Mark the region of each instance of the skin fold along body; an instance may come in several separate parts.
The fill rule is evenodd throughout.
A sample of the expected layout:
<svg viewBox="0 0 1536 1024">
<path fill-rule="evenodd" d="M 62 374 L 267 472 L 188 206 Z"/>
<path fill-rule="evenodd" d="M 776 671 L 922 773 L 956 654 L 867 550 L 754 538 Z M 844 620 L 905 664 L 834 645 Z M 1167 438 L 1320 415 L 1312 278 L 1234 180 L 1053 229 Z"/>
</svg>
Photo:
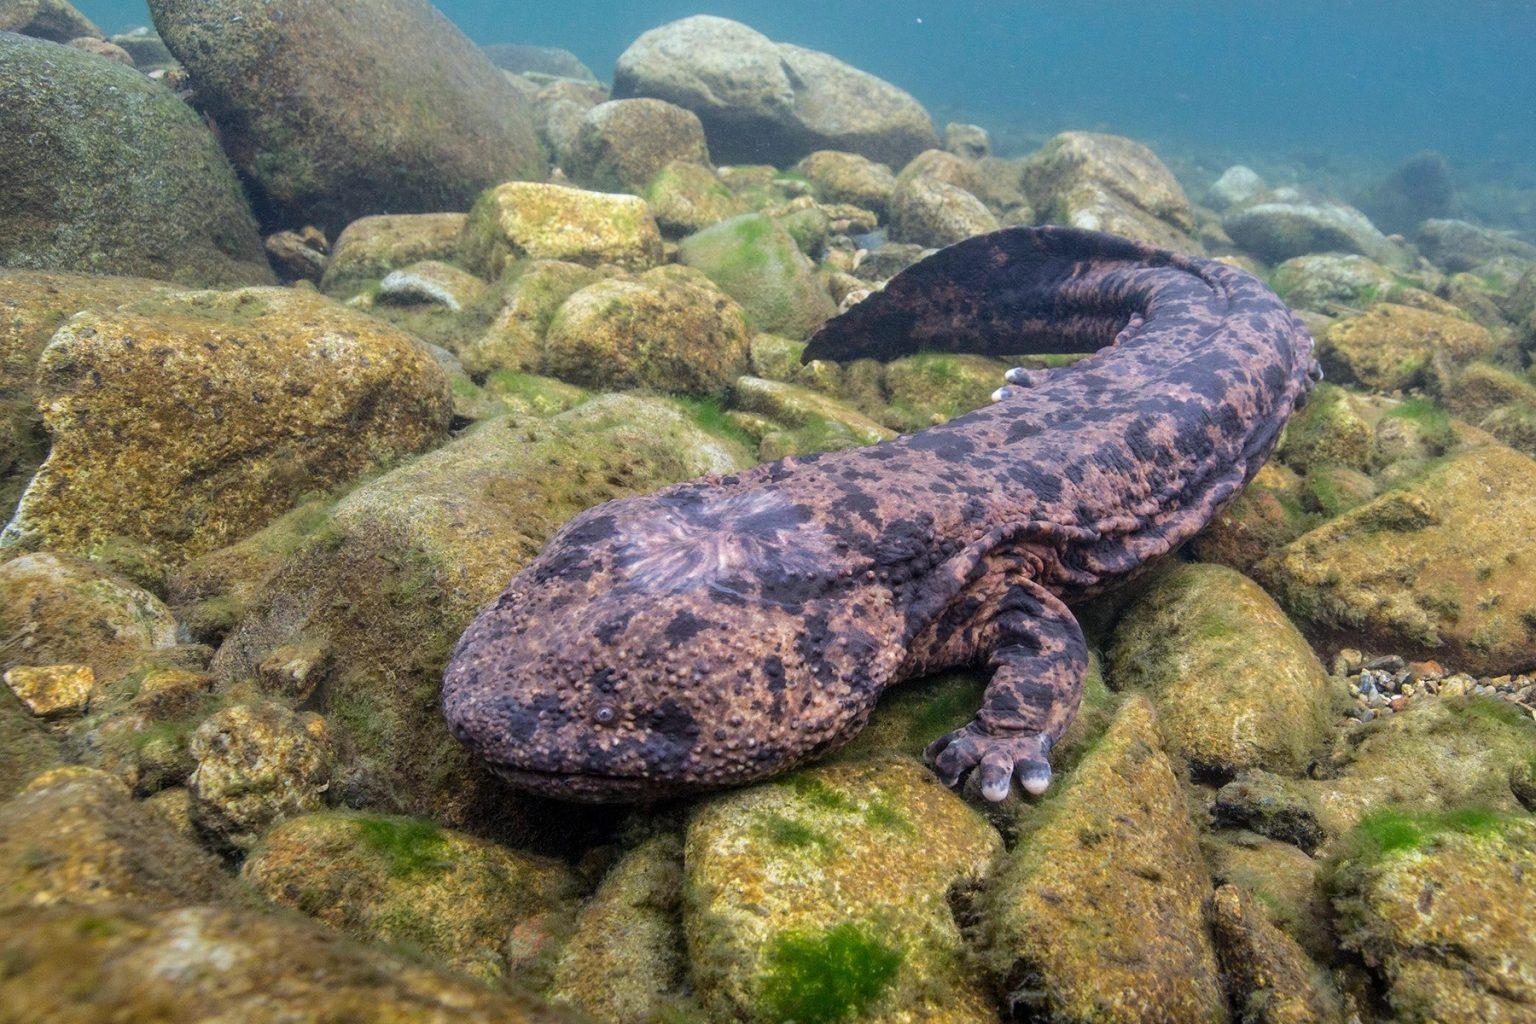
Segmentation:
<svg viewBox="0 0 1536 1024">
<path fill-rule="evenodd" d="M 503 777 L 526 790 L 575 801 L 638 801 L 751 782 L 824 755 L 860 732 L 885 687 L 944 668 L 981 664 L 992 676 L 973 722 L 933 742 L 927 754 L 936 773 L 952 787 L 975 771 L 986 799 L 1002 800 L 1015 780 L 1031 794 L 1049 787 L 1049 752 L 1076 714 L 1088 653 L 1070 605 L 1127 579 L 1201 530 L 1259 469 L 1318 377 L 1311 338 L 1284 304 L 1257 279 L 1240 269 L 1096 233 L 1059 228 L 1014 228 L 966 240 L 916 264 L 811 338 L 806 359 L 894 358 L 925 349 L 1006 355 L 1093 353 L 1061 369 L 1011 371 L 994 404 L 935 427 L 873 446 L 785 460 L 601 505 L 574 517 L 463 634 L 446 671 L 442 699 L 450 729 Z"/>
</svg>

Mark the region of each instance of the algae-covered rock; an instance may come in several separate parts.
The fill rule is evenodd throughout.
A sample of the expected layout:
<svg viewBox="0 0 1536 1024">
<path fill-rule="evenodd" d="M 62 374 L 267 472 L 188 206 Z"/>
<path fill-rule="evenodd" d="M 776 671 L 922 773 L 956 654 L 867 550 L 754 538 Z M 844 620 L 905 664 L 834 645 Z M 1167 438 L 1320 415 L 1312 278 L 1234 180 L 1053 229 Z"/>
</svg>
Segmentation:
<svg viewBox="0 0 1536 1024">
<path fill-rule="evenodd" d="M 234 173 L 207 127 L 171 90 L 127 67 L 66 46 L 0 33 L 0 76 L 8 85 L 0 99 L 0 181 L 5 181 L 6 201 L 0 209 L 0 265 L 16 268 L 154 277 L 202 287 L 266 283 L 272 280 L 253 219 Z"/>
<path fill-rule="evenodd" d="M 7 688 L 0 688 L 0 800 L 8 799 L 35 775 L 59 765 L 64 757 L 58 740 L 36 717 L 31 714 Z"/>
<path fill-rule="evenodd" d="M 676 837 L 665 833 L 647 840 L 624 854 L 580 912 L 573 933 L 555 965 L 553 984 L 548 994 L 553 1002 L 570 1004 L 594 1019 L 619 1024 L 649 1024 L 659 1019 L 675 1004 L 685 976 L 681 913 L 683 881 L 681 845 Z"/>
<path fill-rule="evenodd" d="M 1536 819 L 1524 814 L 1502 815 L 1477 809 L 1439 814 L 1385 811 L 1363 820 L 1335 864 L 1329 880 L 1342 945 L 1359 953 L 1385 986 L 1387 1002 L 1400 1020 L 1431 1020 L 1457 1024 L 1513 1024 L 1536 1017 L 1536 931 L 1529 926 L 1536 915 Z"/>
<path fill-rule="evenodd" d="M 649 205 L 661 230 L 673 237 L 690 234 L 743 212 L 743 204 L 709 166 L 693 162 L 675 160 L 662 167 L 648 182 L 641 193 Z"/>
<path fill-rule="evenodd" d="M 60 664 L 36 666 L 16 666 L 4 672 L 3 680 L 6 687 L 37 717 L 48 720 L 64 719 L 78 716 L 84 712 L 96 688 L 95 674 L 89 665 Z"/>
<path fill-rule="evenodd" d="M 750 334 L 742 308 L 700 272 L 675 266 L 657 268 L 635 279 L 609 279 L 592 284 L 572 294 L 552 317 L 541 346 L 540 371 L 577 384 L 618 388 L 646 387 L 669 392 L 699 395 L 720 394 L 746 366 Z"/>
<path fill-rule="evenodd" d="M 1485 264 L 1504 258 L 1526 261 L 1536 261 L 1536 246 L 1509 233 L 1476 225 L 1460 220 L 1440 217 L 1424 219 L 1414 228 L 1414 240 L 1427 259 L 1448 272 L 1475 271 Z"/>
<path fill-rule="evenodd" d="M 1243 771 L 1218 791 L 1211 807 L 1212 820 L 1216 825 L 1246 829 L 1254 833 L 1294 845 L 1310 854 L 1316 851 L 1329 837 L 1318 820 L 1311 790 L 1306 784 L 1261 770 Z"/>
<path fill-rule="evenodd" d="M 889 403 L 888 422 L 904 430 L 920 429 L 986 405 L 1008 369 L 1008 364 L 988 357 L 964 354 L 923 353 L 894 361 L 885 366 L 882 380 Z"/>
<path fill-rule="evenodd" d="M 1366 256 L 1347 253 L 1313 253 L 1288 259 L 1275 268 L 1270 278 L 1270 285 L 1291 306 L 1330 314 L 1340 306 L 1362 309 L 1381 301 L 1393 301 L 1404 289 L 1413 286 L 1406 278 Z"/>
<path fill-rule="evenodd" d="M 1264 261 L 1277 264 L 1310 253 L 1337 252 L 1362 254 L 1388 267 L 1404 268 L 1411 263 L 1405 249 L 1389 240 L 1358 210 L 1338 201 L 1310 195 L 1294 188 L 1282 188 L 1263 193 L 1228 212 L 1221 225 L 1238 246 Z"/>
<path fill-rule="evenodd" d="M 1198 244 L 1190 237 L 1195 225 L 1192 208 L 1174 176 L 1149 148 L 1132 140 L 1108 134 L 1074 131 L 1056 135 L 1022 167 L 1022 182 L 1036 212 L 1043 220 L 1093 230 L 1107 231 L 1186 251 L 1198 250 Z"/>
<path fill-rule="evenodd" d="M 641 271 L 662 262 L 662 239 L 647 204 L 637 196 L 592 192 L 560 185 L 529 182 L 510 182 L 486 192 L 475 204 L 465 225 L 460 254 L 466 265 L 486 279 L 497 279 L 511 263 L 522 258 L 560 260 L 589 265 L 609 264 Z"/>
<path fill-rule="evenodd" d="M 686 109 L 657 99 L 618 99 L 596 105 L 586 112 L 562 162 L 562 167 L 578 185 L 600 191 L 640 193 L 660 170 L 675 160 L 708 167 L 709 152 L 698 116 Z"/>
<path fill-rule="evenodd" d="M 267 899 L 306 914 L 357 939 L 415 948 L 458 970 L 493 982 L 506 974 L 503 946 L 509 932 L 520 920 L 555 908 L 575 894 L 576 881 L 570 869 L 559 863 L 515 851 L 420 820 L 351 813 L 330 812 L 294 817 L 269 831 L 244 862 L 240 877 Z"/>
<path fill-rule="evenodd" d="M 1227 991 L 1243 1024 L 1329 1024 L 1345 1020 L 1339 998 L 1325 972 L 1310 960 L 1298 944 L 1268 921 L 1256 907 L 1254 899 L 1233 885 L 1223 885 L 1216 890 L 1211 902 L 1211 922 Z"/>
<path fill-rule="evenodd" d="M 1220 512 L 1203 531 L 1192 540 L 1189 551 L 1200 561 L 1223 564 L 1245 573 L 1262 558 L 1298 537 L 1309 528 L 1313 520 L 1301 506 L 1301 480 L 1293 470 L 1277 462 L 1271 462 L 1260 469 L 1238 498 Z"/>
<path fill-rule="evenodd" d="M 1014 1017 L 1068 1022 L 1225 1022 L 1226 1006 L 1202 910 L 1210 887 L 1183 792 L 1161 744 L 1151 704 L 1133 697 L 1061 789 L 1043 806 L 1041 824 L 1021 839 L 997 873 L 983 907 L 998 972 Z"/>
<path fill-rule="evenodd" d="M 536 370 L 541 362 L 544 335 L 556 312 L 571 295 L 607 276 L 601 270 L 561 260 L 531 260 L 517 265 L 511 272 L 517 276 L 506 286 L 500 308 L 488 329 L 468 345 L 460 355 L 466 372 L 479 376 L 502 370 L 519 371 Z"/>
<path fill-rule="evenodd" d="M 944 247 L 975 235 L 997 230 L 999 224 L 993 215 L 979 199 L 961 187 L 927 176 L 917 176 L 898 185 L 891 199 L 891 225 L 894 236 L 903 241 L 931 247 Z"/>
<path fill-rule="evenodd" d="M 814 150 L 842 150 L 897 166 L 937 142 L 929 115 L 910 95 L 888 83 L 820 52 L 772 41 L 742 23 L 701 15 L 678 20 L 643 33 L 618 59 L 614 75 L 615 96 L 654 96 L 694 111 L 702 121 L 715 159 L 730 163 L 754 161 L 786 166 Z"/>
<path fill-rule="evenodd" d="M 1301 499 L 1304 510 L 1330 518 L 1368 501 L 1377 494 L 1376 484 L 1369 476 L 1351 467 L 1326 464 L 1312 468 L 1302 481 Z"/>
<path fill-rule="evenodd" d="M 450 648 L 475 614 L 571 515 L 602 502 L 708 473 L 745 468 L 746 453 L 702 429 L 665 402 L 609 395 L 542 421 L 504 417 L 483 422 L 452 442 L 355 490 L 311 527 L 247 595 L 244 616 L 215 656 L 214 671 L 224 678 L 252 677 L 274 650 L 309 640 L 330 652 L 317 693 L 342 755 L 332 790 L 348 805 L 428 817 L 448 826 L 511 836 L 566 833 L 573 827 L 568 814 L 530 816 L 529 805 L 498 782 L 449 735 L 439 707 L 440 681 Z M 196 596 L 213 603 L 245 573 L 270 562 L 256 551 L 205 577 Z"/>
<path fill-rule="evenodd" d="M 1258 577 L 1290 613 L 1325 639 L 1438 659 L 1467 671 L 1497 673 L 1523 669 L 1536 661 L 1536 593 L 1530 589 L 1532 546 L 1536 539 L 1536 461 L 1495 444 L 1452 455 L 1417 478 L 1309 532 L 1254 567 Z"/>
<path fill-rule="evenodd" d="M 321 289 L 328 294 L 345 298 L 393 271 L 424 260 L 448 261 L 456 257 L 467 216 L 461 213 L 367 215 L 352 222 L 338 236 L 321 282 Z"/>
<path fill-rule="evenodd" d="M 401 331 L 297 288 L 171 294 L 133 304 L 113 313 L 81 312 L 56 334 L 40 360 L 39 398 L 53 445 L 0 542 L 84 552 L 122 537 L 149 547 L 168 562 L 216 548 L 265 525 L 307 491 L 326 488 L 438 442 L 446 430 L 451 409 L 446 377 L 426 349 Z"/>
<path fill-rule="evenodd" d="M 1363 471 L 1373 470 L 1375 454 L 1372 428 L 1360 398 L 1330 383 L 1318 385 L 1306 406 L 1288 422 L 1277 455 L 1286 465 L 1300 473 L 1321 466 L 1343 466 Z"/>
<path fill-rule="evenodd" d="M 331 931 L 297 919 L 215 907 L 161 908 L 55 908 L 34 908 L 12 914 L 0 934 L 0 957 L 8 966 L 0 980 L 0 1002 L 15 1019 L 40 1024 L 117 1024 L 124 1021 L 221 1019 L 256 1024 L 319 1024 L 323 1022 L 454 1024 L 557 1024 L 572 1018 L 528 997 L 501 993 L 460 975 L 357 945 Z"/>
<path fill-rule="evenodd" d="M 875 443 L 895 437 L 894 432 L 851 407 L 804 387 L 744 375 L 732 384 L 732 408 L 767 418 L 760 435 L 760 457 L 769 460 L 787 456 Z"/>
<path fill-rule="evenodd" d="M 66 0 L 4 0 L 0 5 L 0 31 L 12 32 L 60 43 L 66 43 L 81 37 L 101 39 L 102 31 Z"/>
<path fill-rule="evenodd" d="M 1323 863 L 1293 844 L 1244 830 L 1224 829 L 1201 837 L 1214 880 L 1219 885 L 1233 885 L 1245 894 L 1268 922 L 1295 940 L 1315 962 L 1328 963 L 1337 957 L 1337 944 L 1331 928 L 1332 912 L 1318 878 Z"/>
<path fill-rule="evenodd" d="M 460 268 L 435 260 L 426 260 L 392 271 L 381 280 L 375 296 L 375 303 L 385 305 L 437 307 L 443 311 L 456 314 L 462 313 L 479 301 L 487 287 L 485 282 Z"/>
<path fill-rule="evenodd" d="M 1147 689 L 1157 709 L 1172 751 L 1187 759 L 1197 773 L 1227 776 L 1253 767 L 1293 776 L 1305 772 L 1330 726 L 1328 677 L 1319 660 L 1279 607 L 1254 582 L 1226 566 L 1185 564 L 1164 575 L 1130 606 L 1117 628 L 1108 654 L 1110 677 L 1117 687 Z"/>
<path fill-rule="evenodd" d="M 273 229 L 315 224 L 332 233 L 363 215 L 464 210 L 482 190 L 510 179 L 543 179 L 547 168 L 527 104 L 475 45 L 425 0 L 374 0 L 349 8 L 291 0 L 155 0 L 149 7 L 165 43 L 187 70 L 198 100 L 217 123 L 227 150 L 251 188 L 261 221 Z"/>
<path fill-rule="evenodd" d="M 743 306 L 753 329 L 801 339 L 836 312 L 829 294 L 813 274 L 813 268 L 787 231 L 764 214 L 746 214 L 721 222 L 683 239 L 679 254 L 683 263 L 701 271 Z"/>
<path fill-rule="evenodd" d="M 723 796 L 700 807 L 689 824 L 685 848 L 686 890 L 684 921 L 693 983 L 712 1018 L 763 1022 L 865 1020 L 936 1021 L 995 1021 L 996 1010 L 969 960 L 946 897 L 954 889 L 975 887 L 985 878 L 1002 843 L 986 821 L 912 760 L 893 759 L 820 768 Z"/>
<path fill-rule="evenodd" d="M 214 902 L 232 897 L 232 888 L 218 860 L 180 834 L 145 805 L 133 799 L 127 787 L 107 773 L 89 768 L 65 767 L 40 774 L 0 807 L 0 909 L 65 904 L 92 905 L 125 900 L 163 906 Z"/>
<path fill-rule="evenodd" d="M 313 713 L 296 714 L 277 702 L 235 704 L 214 714 L 197 728 L 189 747 L 196 766 L 188 780 L 192 817 L 198 828 L 223 847 L 239 851 L 249 850 L 264 831 L 281 820 L 320 809 L 329 784 L 331 763 L 330 739 L 325 721 Z"/>
<path fill-rule="evenodd" d="M 1459 366 L 1490 353 L 1495 344 L 1487 329 L 1469 320 L 1392 303 L 1380 303 L 1364 314 L 1336 322 L 1320 339 L 1319 358 L 1330 378 L 1385 391 L 1400 390 L 1429 383 L 1431 373 L 1440 365 Z"/>
<path fill-rule="evenodd" d="M 19 556 L 0 564 L 0 671 L 19 666 L 72 664 L 89 667 L 95 677 L 103 681 L 114 679 L 142 654 L 175 645 L 177 628 L 170 610 L 155 596 L 86 562 L 47 552 Z"/>
<path fill-rule="evenodd" d="M 890 168 L 858 154 L 833 150 L 820 150 L 806 155 L 794 169 L 812 184 L 820 198 L 830 202 L 847 203 L 881 214 L 885 213 L 896 188 L 896 179 Z"/>
</svg>

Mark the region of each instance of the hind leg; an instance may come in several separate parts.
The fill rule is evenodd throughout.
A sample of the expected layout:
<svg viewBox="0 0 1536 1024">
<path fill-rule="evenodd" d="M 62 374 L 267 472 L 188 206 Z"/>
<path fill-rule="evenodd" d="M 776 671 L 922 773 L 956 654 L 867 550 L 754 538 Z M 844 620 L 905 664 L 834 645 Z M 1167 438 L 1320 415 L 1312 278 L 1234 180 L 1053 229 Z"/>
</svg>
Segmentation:
<svg viewBox="0 0 1536 1024">
<path fill-rule="evenodd" d="M 983 797 L 994 802 L 1006 798 L 1015 778 L 1028 793 L 1041 794 L 1050 786 L 1051 774 L 1048 754 L 1075 716 L 1081 697 L 1081 684 L 1087 669 L 1087 649 L 1080 627 L 1064 603 L 1031 580 L 1013 584 L 997 609 L 990 638 L 994 645 L 987 663 L 994 671 L 975 721 L 935 741 L 927 750 L 927 759 L 946 786 L 957 787 L 971 770 L 978 770 Z"/>
</svg>

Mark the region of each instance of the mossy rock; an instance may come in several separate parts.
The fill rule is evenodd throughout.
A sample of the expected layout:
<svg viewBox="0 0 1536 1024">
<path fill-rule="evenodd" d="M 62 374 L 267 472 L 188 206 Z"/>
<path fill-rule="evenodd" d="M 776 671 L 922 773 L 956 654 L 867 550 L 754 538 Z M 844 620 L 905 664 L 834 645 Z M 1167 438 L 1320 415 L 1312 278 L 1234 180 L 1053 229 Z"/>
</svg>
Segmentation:
<svg viewBox="0 0 1536 1024">
<path fill-rule="evenodd" d="M 1330 963 L 1338 956 L 1336 940 L 1331 927 L 1332 912 L 1319 880 L 1323 862 L 1289 842 L 1268 838 L 1246 830 L 1224 829 L 1202 835 L 1202 844 L 1216 884 L 1232 884 L 1250 898 L 1268 921 L 1297 942 L 1314 961 Z"/>
<path fill-rule="evenodd" d="M 251 677 L 275 649 L 312 642 L 328 651 L 328 668 L 316 691 L 344 756 L 331 792 L 347 805 L 432 818 L 447 826 L 512 838 L 568 839 L 575 826 L 569 816 L 538 811 L 500 784 L 448 732 L 439 707 L 440 679 L 451 647 L 480 607 L 493 598 L 569 516 L 602 502 L 708 473 L 745 468 L 747 453 L 662 401 L 608 395 L 546 419 L 497 418 L 484 422 L 437 450 L 363 485 L 333 507 L 252 594 L 232 586 L 246 612 L 215 658 L 214 670 L 225 679 Z M 242 565 L 268 564 L 267 553 L 290 542 L 274 537 L 204 578 L 197 594 L 204 605 L 220 600 L 219 577 L 237 582 Z"/>
<path fill-rule="evenodd" d="M 709 153 L 700 119 L 691 111 L 662 100 L 645 98 L 610 100 L 587 109 L 563 158 L 562 169 L 580 186 L 606 192 L 640 193 L 664 167 L 677 160 L 708 168 Z"/>
<path fill-rule="evenodd" d="M 728 794 L 700 806 L 687 828 L 684 924 L 694 985 L 712 1018 L 819 1024 L 865 1020 L 994 1021 L 996 1012 L 972 964 L 946 899 L 950 891 L 979 885 L 1002 846 L 997 835 L 981 816 L 948 791 L 921 765 L 903 758 L 809 769 L 777 781 Z"/>
<path fill-rule="evenodd" d="M 171 906 L 230 901 L 236 897 L 232 883 L 218 859 L 177 832 L 150 809 L 134 799 L 122 782 L 104 772 L 90 768 L 62 767 L 39 774 L 0 808 L 0 909 L 67 904 L 85 906 L 124 902 Z"/>
<path fill-rule="evenodd" d="M 1068 1022 L 1219 1022 L 1227 1020 L 1215 956 L 1204 922 L 1203 905 L 1211 889 L 1179 780 L 1162 748 L 1153 709 L 1139 696 L 1124 704 L 1110 727 L 1060 789 L 1038 810 L 1034 829 L 1021 837 L 990 885 L 981 909 L 997 976 L 1015 1017 Z"/>
<path fill-rule="evenodd" d="M 300 289 L 245 289 L 233 292 L 189 292 L 140 301 L 113 313 L 81 312 L 55 335 L 40 359 L 38 394 L 53 444 L 0 543 L 81 552 L 124 538 L 146 546 L 169 564 L 232 542 L 271 522 L 307 491 L 322 490 L 437 443 L 446 433 L 451 407 L 447 378 L 428 351 L 404 332 Z"/>
<path fill-rule="evenodd" d="M 811 183 L 820 199 L 831 202 L 848 203 L 884 215 L 896 187 L 896 179 L 890 168 L 858 154 L 833 150 L 820 150 L 807 155 L 795 166 L 795 172 Z"/>
<path fill-rule="evenodd" d="M 1385 466 L 1405 460 L 1423 460 L 1437 458 L 1450 452 L 1458 443 L 1456 428 L 1446 410 L 1429 399 L 1411 398 L 1387 408 L 1374 425 L 1374 464 Z"/>
<path fill-rule="evenodd" d="M 681 912 L 683 881 L 681 842 L 674 835 L 664 834 L 648 839 L 624 853 L 580 912 L 573 932 L 556 963 L 549 996 L 553 1002 L 569 1004 L 596 1020 L 621 1024 L 647 1024 L 662 1019 L 681 1002 L 687 968 L 683 948 Z"/>
<path fill-rule="evenodd" d="M 661 168 L 646 184 L 641 194 L 648 203 L 661 230 L 670 237 L 680 237 L 700 230 L 743 212 L 742 205 L 735 195 L 706 164 L 691 161 L 673 160 Z"/>
<path fill-rule="evenodd" d="M 456 258 L 467 215 L 462 213 L 424 213 L 420 214 L 385 214 L 362 217 L 347 225 L 336 240 L 320 286 L 324 293 L 342 298 L 349 298 L 392 271 L 425 260 L 449 261 Z"/>
<path fill-rule="evenodd" d="M 922 353 L 891 362 L 884 367 L 883 386 L 890 405 L 883 422 L 900 430 L 919 430 L 989 404 L 993 392 L 1001 386 L 1009 364 L 999 360 L 977 355 L 938 353 Z"/>
<path fill-rule="evenodd" d="M 541 361 L 544 336 L 557 311 L 570 295 L 608 276 L 605 271 L 562 260 L 530 260 L 516 264 L 508 273 L 511 281 L 504 280 L 501 304 L 486 332 L 470 342 L 460 355 L 466 370 L 477 378 L 499 371 L 534 371 Z"/>
<path fill-rule="evenodd" d="M 1536 542 L 1536 509 L 1528 498 L 1536 484 L 1536 461 L 1494 444 L 1454 454 L 1407 483 L 1307 533 L 1256 566 L 1254 572 L 1290 613 L 1326 641 L 1439 659 L 1467 671 L 1495 674 L 1522 669 L 1536 661 L 1536 596 L 1530 591 L 1532 544 Z"/>
<path fill-rule="evenodd" d="M 896 436 L 893 431 L 849 406 L 804 387 L 744 375 L 732 384 L 730 405 L 734 409 L 761 419 L 749 425 L 748 431 L 760 441 L 758 455 L 764 460 L 876 443 Z"/>
<path fill-rule="evenodd" d="M 721 394 L 746 366 L 750 335 L 742 308 L 701 273 L 679 266 L 659 267 L 635 279 L 612 278 L 594 283 L 570 295 L 551 319 L 542 344 L 539 367 L 545 374 L 581 385 L 620 388 L 646 387 L 661 391 L 704 396 Z"/>
<path fill-rule="evenodd" d="M 0 688 L 0 800 L 10 799 L 33 776 L 60 765 L 63 760 L 63 752 L 57 739 L 7 688 Z"/>
<path fill-rule="evenodd" d="M 1315 519 L 1303 509 L 1301 502 L 1301 479 L 1293 470 L 1277 462 L 1271 462 L 1260 469 L 1237 499 L 1221 511 L 1191 543 L 1190 550 L 1199 561 L 1223 564 L 1244 573 L 1267 555 L 1298 537 L 1313 525 Z"/>
<path fill-rule="evenodd" d="M 1363 819 L 1332 866 L 1329 879 L 1342 945 L 1360 954 L 1385 987 L 1387 1002 L 1399 1019 L 1513 1024 L 1536 1016 L 1536 932 L 1530 925 L 1536 914 L 1536 818 L 1469 808 L 1437 814 L 1385 810 Z"/>
<path fill-rule="evenodd" d="M 1250 579 L 1225 566 L 1185 564 L 1159 578 L 1128 610 L 1116 629 L 1108 654 L 1110 680 L 1119 688 L 1148 690 L 1157 708 L 1172 751 L 1186 759 L 1197 774 L 1228 777 L 1244 769 L 1261 768 L 1280 774 L 1304 774 L 1327 736 L 1330 725 L 1330 688 L 1326 672 L 1305 640 L 1272 599 Z"/>
<path fill-rule="evenodd" d="M 542 179 L 548 170 L 527 103 L 471 41 L 425 0 L 368 0 L 356 9 L 285 1 L 276 7 L 262 0 L 154 0 L 149 9 L 166 45 L 186 69 L 199 100 L 214 119 L 238 169 L 250 184 L 261 220 L 268 229 L 316 225 L 332 233 L 365 214 L 463 211 L 483 189 L 514 179 Z"/>
<path fill-rule="evenodd" d="M 683 239 L 678 253 L 682 262 L 701 271 L 745 308 L 750 326 L 757 330 L 801 339 L 836 312 L 830 296 L 815 276 L 811 265 L 788 232 L 765 214 L 745 214 L 714 225 Z"/>
<path fill-rule="evenodd" d="M 662 262 L 662 238 L 647 204 L 637 196 L 593 192 L 561 185 L 530 182 L 510 182 L 485 192 L 472 208 L 461 239 L 460 256 L 466 266 L 487 279 L 496 279 L 517 259 L 559 260 L 594 266 L 608 263 L 628 270 L 643 270 Z"/>
<path fill-rule="evenodd" d="M 1536 406 L 1536 383 L 1526 376 L 1493 364 L 1479 361 L 1467 365 L 1457 377 L 1442 397 L 1447 410 L 1474 422 L 1503 406 L 1514 405 Z"/>
<path fill-rule="evenodd" d="M 1330 519 L 1368 501 L 1377 493 L 1376 484 L 1369 476 L 1352 467 L 1323 464 L 1315 467 L 1308 472 L 1302 482 L 1301 500 L 1304 510 Z"/>
<path fill-rule="evenodd" d="M 1066 132 L 1054 137 L 1020 166 L 1020 178 L 1036 215 L 1047 223 L 1060 223 L 1091 230 L 1108 231 L 1182 251 L 1199 252 L 1199 244 L 1192 237 L 1195 224 L 1192 207 L 1174 176 L 1149 148 L 1130 139 L 1101 133 Z"/>
<path fill-rule="evenodd" d="M 1303 474 L 1314 466 L 1331 465 L 1344 466 L 1367 473 L 1376 467 L 1372 428 L 1362 400 L 1344 389 L 1326 383 L 1318 386 L 1305 407 L 1289 420 L 1276 456 L 1292 469 Z"/>
<path fill-rule="evenodd" d="M 1364 255 L 1389 268 L 1407 268 L 1412 262 L 1405 248 L 1390 241 L 1358 210 L 1343 203 L 1294 188 L 1278 188 L 1258 194 L 1226 212 L 1221 224 L 1236 246 L 1266 262 L 1276 265 L 1298 256 L 1316 253 L 1352 253 Z"/>
<path fill-rule="evenodd" d="M 1219 886 L 1211 900 L 1211 923 L 1229 995 L 1243 1024 L 1342 1024 L 1345 1018 L 1342 1003 L 1325 970 L 1312 961 L 1294 940 L 1268 922 L 1252 897 L 1233 885 Z"/>
<path fill-rule="evenodd" d="M 217 142 L 196 114 L 171 90 L 128 67 L 73 48 L 14 35 L 0 34 L 0 75 L 9 85 L 0 101 L 0 180 L 5 181 L 7 200 L 0 221 L 0 265 L 16 268 L 151 277 L 199 287 L 270 283 L 273 279 L 241 186 Z"/>
<path fill-rule="evenodd" d="M 1364 314 L 1337 322 L 1321 337 L 1318 356 L 1330 378 L 1382 391 L 1404 390 L 1430 383 L 1441 366 L 1458 366 L 1491 353 L 1495 345 L 1487 329 L 1473 322 L 1452 316 L 1388 302 L 1377 304 Z"/>
<path fill-rule="evenodd" d="M 268 831 L 242 865 L 240 878 L 273 903 L 293 908 L 359 940 L 411 948 L 460 971 L 493 983 L 506 977 L 505 942 L 513 926 L 528 917 L 558 909 L 575 895 L 579 886 L 573 872 L 561 863 L 512 850 L 422 820 L 343 812 L 326 812 L 293 818 Z"/>
<path fill-rule="evenodd" d="M 944 247 L 973 236 L 997 230 L 999 225 L 995 217 L 977 197 L 959 186 L 928 176 L 918 176 L 898 184 L 891 200 L 891 228 L 894 237 L 901 241 L 931 247 Z"/>
<path fill-rule="evenodd" d="M 1414 287 L 1414 283 L 1399 272 L 1391 270 L 1366 256 L 1346 253 L 1317 253 L 1294 257 L 1282 263 L 1273 270 L 1268 283 L 1291 306 L 1327 313 L 1333 312 L 1340 306 L 1363 310 L 1380 301 L 1397 301 L 1406 288 Z"/>
<path fill-rule="evenodd" d="M 103 34 L 100 29 L 66 0 L 5 0 L 0 5 L 0 31 L 17 33 L 61 43 L 83 37 L 100 40 Z"/>
<path fill-rule="evenodd" d="M 218 907 L 160 908 L 119 906 L 108 908 L 32 908 L 12 913 L 0 935 L 0 958 L 10 967 L 0 979 L 0 1001 L 16 1019 L 47 1024 L 103 1024 L 154 1019 L 193 1020 L 214 1016 L 256 1024 L 289 1024 L 294 1021 L 431 1022 L 435 1024 L 476 1024 L 492 1019 L 505 1024 L 560 1024 L 574 1019 L 530 997 L 498 992 L 464 976 L 360 945 L 300 918 Z"/>
</svg>

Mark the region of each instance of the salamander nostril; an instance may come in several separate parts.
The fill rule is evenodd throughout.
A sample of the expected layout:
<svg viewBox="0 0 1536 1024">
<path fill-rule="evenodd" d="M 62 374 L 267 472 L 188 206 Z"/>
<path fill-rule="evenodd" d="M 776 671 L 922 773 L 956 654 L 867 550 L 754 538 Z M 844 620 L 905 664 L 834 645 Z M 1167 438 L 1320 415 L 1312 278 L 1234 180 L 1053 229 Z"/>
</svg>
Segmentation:
<svg viewBox="0 0 1536 1024">
<path fill-rule="evenodd" d="M 599 725 L 609 725 L 617 718 L 615 709 L 609 705 L 602 705 L 595 710 L 593 718 Z"/>
</svg>

